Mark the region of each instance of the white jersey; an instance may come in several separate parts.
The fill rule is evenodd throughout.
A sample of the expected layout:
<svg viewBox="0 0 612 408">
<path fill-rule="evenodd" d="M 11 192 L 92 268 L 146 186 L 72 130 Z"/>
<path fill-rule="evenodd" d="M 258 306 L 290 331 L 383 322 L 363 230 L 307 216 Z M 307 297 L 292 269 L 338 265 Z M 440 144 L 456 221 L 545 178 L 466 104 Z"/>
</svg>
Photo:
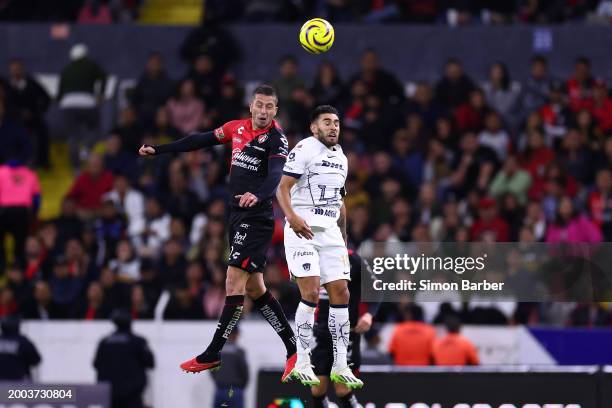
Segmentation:
<svg viewBox="0 0 612 408">
<path fill-rule="evenodd" d="M 340 214 L 340 209 L 342 205 L 342 198 L 345 193 L 344 187 L 347 176 L 347 159 L 339 145 L 328 148 L 316 138 L 312 136 L 299 142 L 290 152 L 282 173 L 299 179 L 290 191 L 292 206 L 295 212 L 305 220 L 309 226 L 314 226 L 326 228 L 337 224 Z"/>
</svg>

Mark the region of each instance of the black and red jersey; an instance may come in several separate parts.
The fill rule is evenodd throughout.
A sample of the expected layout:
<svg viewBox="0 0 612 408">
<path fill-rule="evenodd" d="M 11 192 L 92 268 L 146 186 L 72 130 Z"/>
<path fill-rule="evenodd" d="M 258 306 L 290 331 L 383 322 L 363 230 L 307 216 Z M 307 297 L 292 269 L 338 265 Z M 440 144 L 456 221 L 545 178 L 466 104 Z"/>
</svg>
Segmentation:
<svg viewBox="0 0 612 408">
<path fill-rule="evenodd" d="M 218 141 L 224 144 L 231 143 L 231 157 L 229 186 L 230 194 L 230 205 L 235 207 L 239 204 L 235 196 L 250 192 L 255 194 L 262 185 L 268 174 L 268 160 L 275 157 L 286 158 L 288 151 L 288 143 L 278 122 L 274 121 L 265 129 L 253 129 L 251 119 L 231 121 L 214 130 L 214 134 Z M 271 198 L 257 204 L 258 208 L 270 206 Z"/>
</svg>

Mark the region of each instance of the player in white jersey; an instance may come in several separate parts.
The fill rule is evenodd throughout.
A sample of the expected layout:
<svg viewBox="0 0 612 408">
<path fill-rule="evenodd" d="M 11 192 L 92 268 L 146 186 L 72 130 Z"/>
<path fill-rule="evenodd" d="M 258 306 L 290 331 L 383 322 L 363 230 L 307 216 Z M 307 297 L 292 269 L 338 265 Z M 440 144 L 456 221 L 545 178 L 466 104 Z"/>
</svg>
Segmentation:
<svg viewBox="0 0 612 408">
<path fill-rule="evenodd" d="M 321 382 L 313 372 L 310 359 L 310 346 L 313 336 L 314 315 L 319 298 L 319 289 L 322 284 L 329 295 L 330 304 L 328 324 L 333 344 L 333 363 L 330 374 L 330 380 L 353 388 L 364 386 L 348 366 L 346 357 L 350 328 L 348 305 L 349 301 L 349 292 L 347 283 L 350 278 L 350 267 L 346 242 L 346 213 L 342 198 L 345 194 L 344 184 L 347 177 L 347 159 L 338 143 L 340 131 L 340 119 L 336 109 L 328 104 L 316 108 L 312 113 L 310 129 L 313 135 L 299 142 L 289 154 L 277 192 L 277 198 L 286 216 L 284 239 L 286 257 L 291 274 L 299 286 L 301 298 L 295 317 L 298 357 L 291 376 L 307 385 L 316 385 Z"/>
</svg>

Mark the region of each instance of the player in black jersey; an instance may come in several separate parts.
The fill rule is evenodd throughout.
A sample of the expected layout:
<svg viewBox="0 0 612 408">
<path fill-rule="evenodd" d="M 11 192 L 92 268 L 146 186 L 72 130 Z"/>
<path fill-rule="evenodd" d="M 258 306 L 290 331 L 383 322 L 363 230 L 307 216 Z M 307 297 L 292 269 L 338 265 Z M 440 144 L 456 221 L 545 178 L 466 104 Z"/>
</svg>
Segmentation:
<svg viewBox="0 0 612 408">
<path fill-rule="evenodd" d="M 278 109 L 276 93 L 272 87 L 263 84 L 255 90 L 250 106 L 251 119 L 230 121 L 213 131 L 191 134 L 177 141 L 163 145 L 142 145 L 138 154 L 145 156 L 174 152 L 184 152 L 231 142 L 232 152 L 229 187 L 231 194 L 229 228 L 230 251 L 226 282 L 226 302 L 211 342 L 203 353 L 180 365 L 183 370 L 194 373 L 219 367 L 221 363 L 219 354 L 229 335 L 241 316 L 245 294 L 253 300 L 255 306 L 283 340 L 287 351 L 287 359 L 283 382 L 294 367 L 297 356 L 294 334 L 279 303 L 265 287 L 262 273 L 266 263 L 265 255 L 272 237 L 274 225 L 272 209 L 272 200 L 281 177 L 288 150 L 287 141 L 279 125 L 274 120 Z"/>
<path fill-rule="evenodd" d="M 369 330 L 380 302 L 368 303 L 366 313 L 360 314 L 362 273 L 364 278 L 373 280 L 373 274 L 368 264 L 364 261 L 353 251 L 349 250 L 350 271 L 351 279 L 348 284 L 350 294 L 349 307 L 349 320 L 351 329 L 347 351 L 347 361 L 356 376 L 358 376 L 361 360 L 360 346 L 361 335 Z M 312 352 L 311 360 L 314 366 L 314 372 L 320 380 L 320 384 L 310 387 L 313 400 L 313 408 L 324 408 L 329 406 L 326 395 L 329 382 L 329 375 L 333 361 L 333 348 L 331 336 L 328 327 L 329 299 L 325 290 L 321 289 L 313 333 L 316 340 L 316 346 Z M 340 402 L 340 408 L 346 408 L 359 407 L 356 397 L 348 386 L 340 383 L 334 383 L 335 392 Z"/>
</svg>

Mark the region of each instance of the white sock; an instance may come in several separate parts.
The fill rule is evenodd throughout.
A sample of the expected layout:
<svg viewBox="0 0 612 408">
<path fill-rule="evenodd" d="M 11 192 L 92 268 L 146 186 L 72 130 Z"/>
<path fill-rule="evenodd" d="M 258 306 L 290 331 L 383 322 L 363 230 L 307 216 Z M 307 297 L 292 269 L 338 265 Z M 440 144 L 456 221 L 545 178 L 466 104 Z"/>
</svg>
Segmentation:
<svg viewBox="0 0 612 408">
<path fill-rule="evenodd" d="M 297 358 L 296 365 L 297 365 L 305 361 L 309 361 L 310 346 L 313 336 L 313 329 L 316 307 L 304 303 L 305 301 L 301 300 L 298 306 L 295 316 L 296 336 L 297 340 L 296 344 L 297 348 Z"/>
<path fill-rule="evenodd" d="M 350 327 L 348 305 L 330 305 L 328 321 L 328 325 L 333 344 L 333 368 L 342 368 L 347 366 L 347 349 L 349 341 Z"/>
</svg>

